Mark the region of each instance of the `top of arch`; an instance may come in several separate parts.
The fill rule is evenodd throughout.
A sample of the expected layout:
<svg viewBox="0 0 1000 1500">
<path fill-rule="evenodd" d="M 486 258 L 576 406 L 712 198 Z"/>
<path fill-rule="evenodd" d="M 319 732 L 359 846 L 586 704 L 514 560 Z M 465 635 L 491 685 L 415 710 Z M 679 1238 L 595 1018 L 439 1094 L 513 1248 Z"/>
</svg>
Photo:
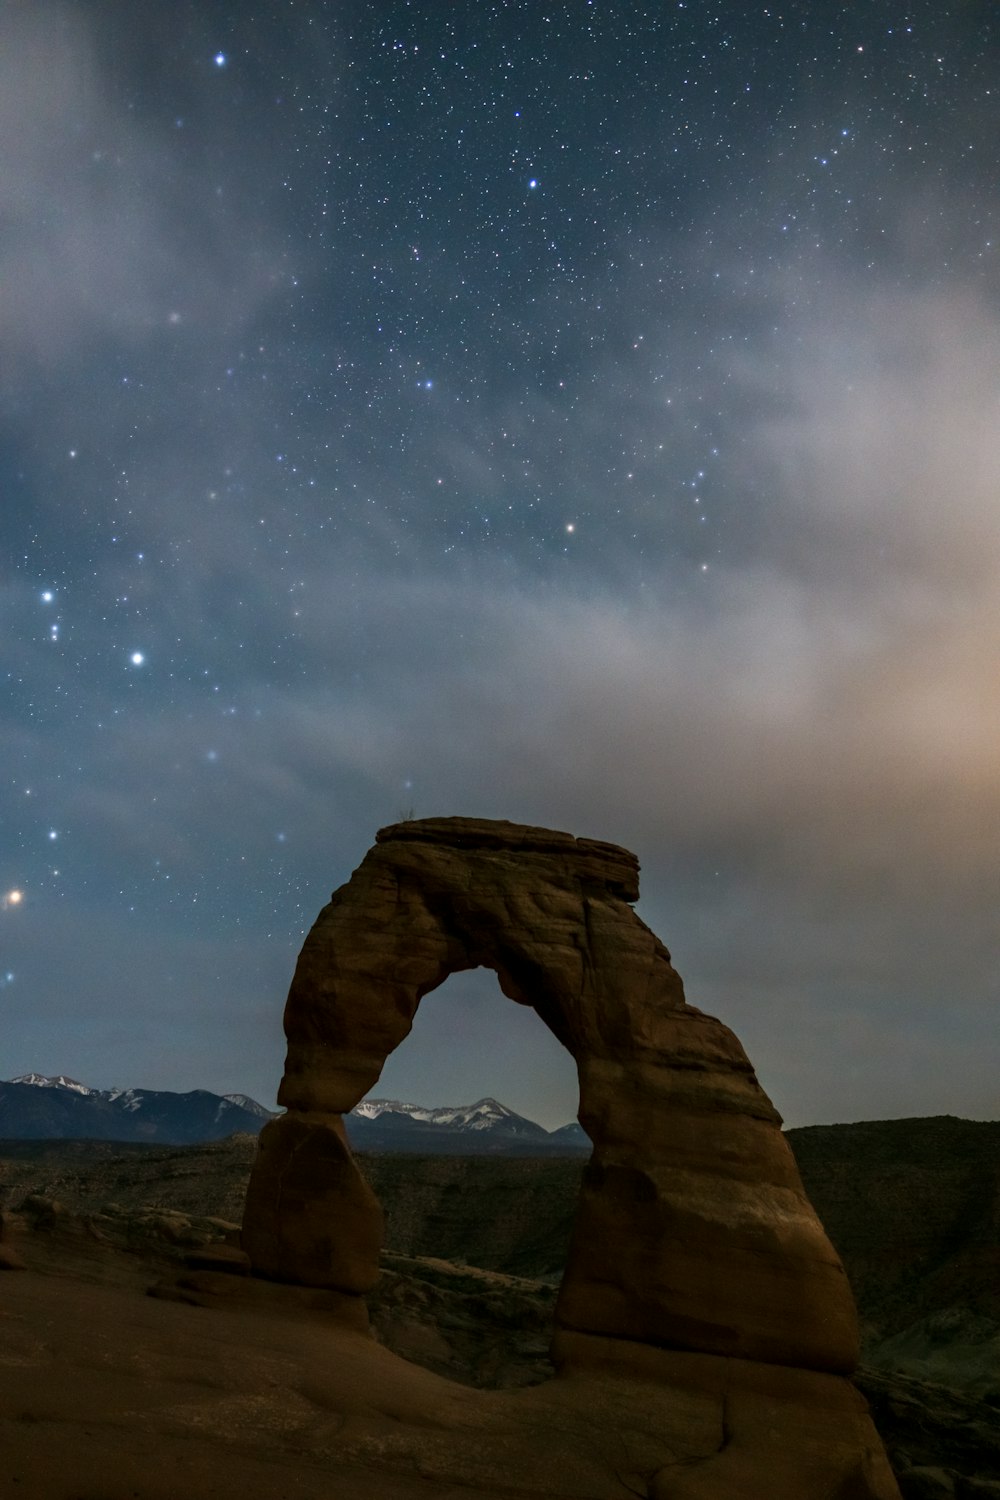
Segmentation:
<svg viewBox="0 0 1000 1500">
<path fill-rule="evenodd" d="M 379 829 L 376 835 L 376 845 L 384 845 L 398 842 L 434 844 L 474 853 L 504 852 L 515 854 L 550 855 L 561 861 L 579 865 L 581 877 L 601 880 L 624 901 L 633 902 L 639 898 L 639 861 L 631 851 L 608 842 L 576 837 L 566 832 L 505 821 L 452 816 L 401 821 Z"/>
</svg>

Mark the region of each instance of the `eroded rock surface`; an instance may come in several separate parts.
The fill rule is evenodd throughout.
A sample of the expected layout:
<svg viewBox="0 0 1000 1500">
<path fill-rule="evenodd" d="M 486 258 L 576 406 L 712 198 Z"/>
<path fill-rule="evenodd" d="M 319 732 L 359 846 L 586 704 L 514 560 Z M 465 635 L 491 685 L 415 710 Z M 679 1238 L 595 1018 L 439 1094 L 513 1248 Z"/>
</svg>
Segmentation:
<svg viewBox="0 0 1000 1500">
<path fill-rule="evenodd" d="M 382 1215 L 344 1140 L 341 1117 L 375 1085 L 385 1060 L 408 1034 L 421 997 L 457 971 L 483 965 L 495 969 L 504 994 L 534 1008 L 577 1061 L 581 1088 L 580 1119 L 594 1143 L 557 1312 L 559 1326 L 578 1332 L 835 1372 L 850 1371 L 858 1359 L 855 1311 L 844 1272 L 805 1196 L 779 1120 L 733 1033 L 688 1004 L 666 949 L 629 905 L 638 897 L 638 862 L 624 849 L 547 830 L 459 818 L 402 823 L 383 830 L 361 866 L 321 913 L 302 950 L 284 1014 L 289 1053 L 279 1099 L 289 1112 L 264 1128 L 248 1195 L 243 1242 L 257 1271 L 273 1278 L 364 1294 L 376 1278 Z"/>
<path fill-rule="evenodd" d="M 776 1449 L 789 1474 L 807 1461 L 815 1478 L 795 1493 L 885 1498 L 898 1493 L 862 1400 L 839 1378 L 854 1369 L 858 1355 L 857 1318 L 844 1271 L 806 1197 L 777 1115 L 737 1038 L 721 1022 L 688 1005 L 667 950 L 631 909 L 638 895 L 638 861 L 618 846 L 510 823 L 452 818 L 401 823 L 379 831 L 375 847 L 319 916 L 301 952 L 284 1013 L 288 1052 L 279 1101 L 288 1112 L 264 1128 L 248 1190 L 242 1242 L 258 1275 L 362 1297 L 377 1280 L 382 1211 L 350 1156 L 341 1118 L 375 1086 L 385 1060 L 408 1034 L 421 998 L 455 972 L 485 965 L 495 971 L 504 995 L 533 1009 L 576 1059 L 580 1084 L 579 1119 L 595 1146 L 582 1186 L 568 1263 L 556 1307 L 555 1361 L 565 1374 L 608 1365 L 659 1382 L 668 1363 L 671 1385 L 704 1381 L 722 1412 L 736 1388 L 782 1438 Z M 704 1484 L 666 1473 L 650 1494 L 714 1496 L 732 1466 L 731 1482 L 741 1482 L 748 1429 Z M 794 1435 L 810 1427 L 793 1409 L 814 1403 L 829 1415 L 826 1443 L 795 1458 Z"/>
</svg>

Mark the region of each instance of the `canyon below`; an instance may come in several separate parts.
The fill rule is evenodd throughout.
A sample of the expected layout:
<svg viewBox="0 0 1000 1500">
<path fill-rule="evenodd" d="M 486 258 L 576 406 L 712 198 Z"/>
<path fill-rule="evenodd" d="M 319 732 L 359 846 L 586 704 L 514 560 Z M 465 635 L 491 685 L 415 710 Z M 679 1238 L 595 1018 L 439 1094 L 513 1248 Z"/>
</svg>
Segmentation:
<svg viewBox="0 0 1000 1500">
<path fill-rule="evenodd" d="M 161 1495 L 422 1498 L 429 1500 L 550 1495 L 584 1500 L 689 1492 L 644 1481 L 655 1460 L 625 1449 L 636 1391 L 604 1378 L 589 1395 L 576 1376 L 571 1413 L 559 1404 L 565 1380 L 550 1381 L 548 1354 L 554 1305 L 585 1162 L 581 1157 L 364 1154 L 358 1160 L 386 1213 L 386 1248 L 369 1306 L 373 1336 L 344 1333 L 330 1295 L 223 1274 L 235 1247 L 256 1140 L 250 1133 L 200 1146 L 165 1147 L 106 1141 L 0 1141 L 1 1263 L 25 1271 L 0 1277 L 1 1493 L 43 1500 L 158 1500 Z M 809 1196 L 848 1272 L 861 1317 L 863 1362 L 853 1382 L 868 1402 L 905 1500 L 1000 1496 L 1000 1124 L 939 1118 L 802 1128 L 787 1133 Z M 366 1382 L 385 1392 L 395 1416 L 372 1418 Z M 483 1415 L 486 1392 L 502 1402 Z"/>
</svg>

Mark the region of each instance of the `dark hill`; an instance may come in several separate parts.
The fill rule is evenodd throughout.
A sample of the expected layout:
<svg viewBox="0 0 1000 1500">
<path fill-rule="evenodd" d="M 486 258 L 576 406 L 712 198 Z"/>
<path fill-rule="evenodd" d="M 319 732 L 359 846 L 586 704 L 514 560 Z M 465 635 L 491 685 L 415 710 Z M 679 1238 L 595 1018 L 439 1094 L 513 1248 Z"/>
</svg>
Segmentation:
<svg viewBox="0 0 1000 1500">
<path fill-rule="evenodd" d="M 859 1303 L 867 1359 L 948 1384 L 958 1383 L 1000 1397 L 1000 1122 L 975 1122 L 944 1116 L 799 1129 L 788 1132 L 807 1190 L 846 1268 Z"/>
</svg>

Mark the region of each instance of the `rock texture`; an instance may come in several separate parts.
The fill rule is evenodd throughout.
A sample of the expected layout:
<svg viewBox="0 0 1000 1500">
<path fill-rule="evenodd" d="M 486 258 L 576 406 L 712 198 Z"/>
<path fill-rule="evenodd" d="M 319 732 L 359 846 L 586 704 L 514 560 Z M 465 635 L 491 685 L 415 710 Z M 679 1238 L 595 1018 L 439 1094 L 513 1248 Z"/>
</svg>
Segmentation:
<svg viewBox="0 0 1000 1500">
<path fill-rule="evenodd" d="M 409 1033 L 421 998 L 455 972 L 483 965 L 494 970 L 506 997 L 532 1007 L 577 1061 L 581 1120 L 595 1147 L 583 1179 L 566 1271 L 556 1304 L 553 1360 L 567 1379 L 587 1370 L 701 1393 L 717 1430 L 695 1444 L 698 1473 L 669 1466 L 646 1490 L 658 1499 L 764 1492 L 859 1500 L 885 1500 L 899 1493 L 862 1399 L 844 1379 L 858 1359 L 857 1317 L 844 1270 L 807 1199 L 777 1116 L 736 1037 L 720 1022 L 688 1005 L 667 950 L 631 909 L 638 896 L 638 861 L 618 846 L 510 823 L 450 818 L 398 824 L 380 831 L 374 848 L 317 919 L 300 955 L 284 1014 L 288 1053 L 279 1099 L 288 1112 L 263 1128 L 248 1189 L 242 1243 L 258 1276 L 362 1297 L 377 1281 L 382 1212 L 351 1157 L 341 1118 L 375 1086 L 386 1058 Z"/>
<path fill-rule="evenodd" d="M 639 1380 L 631 1367 L 584 1370 L 525 1389 L 476 1390 L 411 1364 L 345 1323 L 330 1305 L 335 1293 L 210 1272 L 190 1274 L 192 1305 L 136 1294 L 124 1254 L 112 1281 L 95 1281 L 82 1258 L 79 1273 L 29 1271 L 4 1278 L 0 1377 L 0 1495 L 37 1500 L 208 1500 L 332 1500 L 738 1500 L 863 1500 L 892 1492 L 868 1484 L 863 1403 L 843 1378 L 773 1366 L 753 1366 L 706 1356 L 646 1351 L 663 1365 Z M 25 1256 L 37 1254 L 32 1234 Z"/>
<path fill-rule="evenodd" d="M 289 1112 L 264 1128 L 248 1193 L 243 1242 L 257 1271 L 272 1278 L 364 1294 L 375 1281 L 382 1214 L 345 1145 L 341 1117 L 375 1085 L 385 1060 L 410 1031 L 420 999 L 454 972 L 482 965 L 495 969 L 504 995 L 532 1007 L 577 1060 L 580 1082 L 580 1119 L 594 1143 L 556 1314 L 559 1327 L 582 1333 L 831 1372 L 849 1372 L 858 1360 L 856 1316 L 843 1269 L 808 1202 L 778 1119 L 737 1039 L 723 1024 L 688 1005 L 666 949 L 631 909 L 638 896 L 638 861 L 622 848 L 557 832 L 500 822 L 450 818 L 401 823 L 380 831 L 374 849 L 320 915 L 301 952 L 285 1011 L 288 1054 L 279 1100 Z"/>
</svg>

